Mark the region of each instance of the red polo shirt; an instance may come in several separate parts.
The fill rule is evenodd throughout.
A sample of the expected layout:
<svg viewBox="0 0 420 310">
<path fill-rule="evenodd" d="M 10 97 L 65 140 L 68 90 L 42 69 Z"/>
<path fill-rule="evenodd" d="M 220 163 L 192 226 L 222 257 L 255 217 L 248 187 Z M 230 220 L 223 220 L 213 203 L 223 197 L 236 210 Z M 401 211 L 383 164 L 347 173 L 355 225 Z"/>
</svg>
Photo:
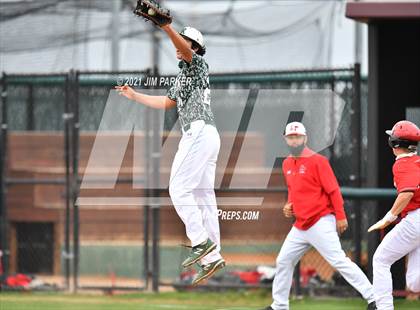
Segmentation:
<svg viewBox="0 0 420 310">
<path fill-rule="evenodd" d="M 296 158 L 292 156 L 288 156 L 283 162 L 283 172 L 288 189 L 288 201 L 292 203 L 296 220 L 294 226 L 299 229 L 306 230 L 316 223 L 320 218 L 328 214 L 335 214 L 337 220 L 347 219 L 343 207 L 344 204 L 339 185 L 327 158 L 314 152 L 308 148 L 305 148 L 300 157 Z"/>
<path fill-rule="evenodd" d="M 400 157 L 395 162 L 393 166 L 394 184 L 397 189 L 398 193 L 405 192 L 409 191 L 414 193 L 414 194 L 409 203 L 404 209 L 401 214 L 404 218 L 408 212 L 415 210 L 420 208 L 420 156 L 416 155 L 412 156 Z"/>
</svg>

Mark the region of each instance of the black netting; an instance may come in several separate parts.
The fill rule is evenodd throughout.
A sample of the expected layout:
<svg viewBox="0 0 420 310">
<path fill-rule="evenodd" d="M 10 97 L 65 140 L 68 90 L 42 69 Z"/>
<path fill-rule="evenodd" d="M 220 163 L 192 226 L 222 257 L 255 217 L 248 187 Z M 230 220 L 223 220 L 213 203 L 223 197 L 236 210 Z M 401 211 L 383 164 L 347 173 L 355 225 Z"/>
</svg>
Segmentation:
<svg viewBox="0 0 420 310">
<path fill-rule="evenodd" d="M 18 72 L 62 72 L 70 69 L 89 70 L 109 70 L 111 63 L 111 47 L 112 35 L 117 32 L 120 48 L 120 69 L 124 70 L 143 69 L 151 66 L 152 31 L 153 27 L 133 15 L 134 0 L 122 0 L 117 19 L 117 26 L 113 27 L 113 11 L 114 1 L 91 0 L 87 1 L 70 0 L 64 1 L 43 0 L 41 1 L 17 1 L 0 3 L 0 43 L 1 71 Z M 184 26 L 189 25 L 200 29 L 204 34 L 208 52 L 206 56 L 213 72 L 247 71 L 254 70 L 277 70 L 287 68 L 307 68 L 329 66 L 331 62 L 331 53 L 335 20 L 344 2 L 330 1 L 297 1 L 293 3 L 278 1 L 220 1 L 216 2 L 206 1 L 191 5 L 183 1 L 168 1 L 163 4 L 168 7 L 174 16 L 174 27 L 179 30 Z M 161 72 L 175 72 L 177 68 L 174 50 L 167 38 L 161 35 L 162 43 L 159 50 Z"/>
</svg>

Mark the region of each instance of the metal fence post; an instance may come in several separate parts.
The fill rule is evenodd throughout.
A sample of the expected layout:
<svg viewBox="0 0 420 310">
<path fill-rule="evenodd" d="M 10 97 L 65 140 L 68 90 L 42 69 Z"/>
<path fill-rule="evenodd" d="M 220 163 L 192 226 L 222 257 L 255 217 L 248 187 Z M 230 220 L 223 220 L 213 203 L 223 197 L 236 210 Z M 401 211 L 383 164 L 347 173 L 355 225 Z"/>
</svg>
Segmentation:
<svg viewBox="0 0 420 310">
<path fill-rule="evenodd" d="M 144 269 L 145 289 L 147 290 L 149 287 L 149 278 L 152 274 L 152 271 L 150 267 L 150 253 L 149 249 L 150 229 L 150 199 L 152 192 L 150 189 L 150 170 L 151 160 L 150 133 L 150 108 L 145 106 L 144 120 L 145 124 L 144 133 L 145 131 L 145 146 L 144 150 L 145 164 L 145 189 L 144 193 L 146 197 L 147 204 L 144 208 L 143 212 L 144 220 L 144 230 L 143 228 L 144 236 Z"/>
<path fill-rule="evenodd" d="M 7 157 L 7 138 L 8 130 L 7 107 L 7 77 L 5 73 L 3 73 L 2 80 L 1 103 L 1 124 L 0 147 L 0 236 L 0 250 L 3 252 L 0 258 L 5 277 L 7 276 L 9 269 L 9 258 L 8 231 L 8 220 L 7 211 L 6 190 L 7 192 L 6 183 L 6 172 L 7 167 L 6 163 Z"/>
<path fill-rule="evenodd" d="M 159 292 L 160 268 L 160 248 L 159 244 L 160 236 L 160 205 L 155 202 L 159 201 L 160 192 L 159 187 L 160 182 L 159 179 L 160 153 L 160 145 L 161 141 L 160 136 L 160 126 L 159 111 L 155 110 L 152 113 L 153 120 L 152 123 L 152 182 L 153 190 L 151 191 L 153 196 L 151 200 L 155 200 L 152 206 L 153 233 L 152 252 L 153 276 L 152 287 L 154 292 Z"/>
<path fill-rule="evenodd" d="M 65 247 L 63 255 L 64 263 L 66 288 L 70 290 L 70 262 L 72 258 L 70 244 L 70 226 L 71 208 L 70 206 L 72 197 L 70 168 L 71 162 L 71 147 L 70 143 L 71 135 L 71 128 L 72 118 L 70 97 L 71 85 L 71 75 L 67 74 L 65 81 L 65 102 L 63 118 L 64 124 L 64 151 L 65 173 L 65 232 L 64 230 L 65 238 Z"/>
<path fill-rule="evenodd" d="M 27 119 L 26 130 L 31 131 L 35 129 L 34 109 L 34 88 L 33 84 L 29 84 L 28 87 L 28 91 L 29 91 L 28 95 L 27 106 Z"/>
<path fill-rule="evenodd" d="M 362 156 L 361 155 L 362 149 L 361 142 L 362 144 L 361 129 L 362 124 L 361 119 L 361 73 L 360 64 L 356 63 L 354 67 L 353 84 L 352 112 L 352 120 L 351 125 L 353 153 L 352 160 L 353 158 L 352 165 L 354 173 L 352 182 L 354 187 L 361 187 L 362 184 L 361 165 Z M 357 265 L 361 266 L 361 239 L 362 237 L 361 233 L 362 227 L 361 222 L 362 220 L 360 204 L 355 206 L 354 211 L 354 260 Z"/>
<path fill-rule="evenodd" d="M 79 84 L 79 73 L 72 70 L 70 73 L 71 79 L 71 86 L 72 100 L 71 100 L 73 116 L 72 129 L 72 192 L 73 214 L 73 278 L 73 285 L 74 283 L 73 291 L 77 292 L 78 287 L 79 273 L 80 246 L 79 241 L 79 207 L 77 204 L 77 200 L 79 192 L 79 176 L 78 172 L 79 162 L 79 108 L 78 92 Z"/>
<path fill-rule="evenodd" d="M 296 298 L 300 298 L 302 295 L 300 277 L 301 276 L 300 269 L 300 261 L 296 264 L 294 272 L 294 286 L 295 296 Z"/>
<path fill-rule="evenodd" d="M 154 200 L 156 200 L 152 206 L 153 231 L 152 248 L 152 256 L 153 272 L 152 287 L 154 292 L 159 292 L 160 265 L 160 250 L 159 246 L 160 232 L 160 205 L 157 204 L 158 198 L 154 198 L 160 196 L 159 183 L 160 185 L 159 177 L 160 155 L 161 144 L 160 131 L 159 111 L 153 109 L 152 114 L 152 157 L 151 155 L 152 163 L 152 167 L 151 184 L 153 188 L 151 192 Z M 159 74 L 160 68 L 159 70 L 160 47 L 161 43 L 160 40 L 159 31 L 155 27 L 151 28 L 151 41 L 152 45 L 151 49 L 152 69 L 152 73 L 156 78 Z M 162 0 L 157 0 L 158 4 Z"/>
<path fill-rule="evenodd" d="M 152 261 L 153 269 L 152 288 L 154 292 L 159 292 L 160 270 L 160 252 L 159 243 L 160 235 L 159 237 L 160 227 L 160 210 L 158 206 L 152 206 L 153 232 L 153 237 L 152 256 L 153 260 Z M 155 192 L 157 191 L 152 191 Z"/>
</svg>

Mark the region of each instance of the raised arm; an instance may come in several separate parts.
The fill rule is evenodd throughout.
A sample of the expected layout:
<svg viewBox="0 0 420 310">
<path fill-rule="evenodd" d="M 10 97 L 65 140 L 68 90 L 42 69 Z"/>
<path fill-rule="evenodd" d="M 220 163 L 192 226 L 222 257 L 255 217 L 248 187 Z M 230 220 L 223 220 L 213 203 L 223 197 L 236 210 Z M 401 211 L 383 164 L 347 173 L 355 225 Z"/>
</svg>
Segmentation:
<svg viewBox="0 0 420 310">
<path fill-rule="evenodd" d="M 190 44 L 173 28 L 171 24 L 166 25 L 161 27 L 167 34 L 171 40 L 173 44 L 180 52 L 184 60 L 190 63 L 192 61 L 193 53 L 194 53 L 190 46 Z"/>
<path fill-rule="evenodd" d="M 135 91 L 130 86 L 124 85 L 126 86 L 115 86 L 115 89 L 118 91 L 119 95 L 125 96 L 126 98 L 156 109 L 168 109 L 172 108 L 176 106 L 176 101 L 172 100 L 166 96 L 153 96 L 140 93 Z"/>
</svg>

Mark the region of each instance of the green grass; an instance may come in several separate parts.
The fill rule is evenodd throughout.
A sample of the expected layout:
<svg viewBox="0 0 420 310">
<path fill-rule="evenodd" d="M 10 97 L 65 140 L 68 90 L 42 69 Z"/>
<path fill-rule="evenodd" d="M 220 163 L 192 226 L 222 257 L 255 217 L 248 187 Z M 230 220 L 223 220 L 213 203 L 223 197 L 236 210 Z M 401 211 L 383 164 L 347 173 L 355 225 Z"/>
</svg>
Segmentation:
<svg viewBox="0 0 420 310">
<path fill-rule="evenodd" d="M 269 292 L 265 291 L 255 291 L 253 292 L 209 293 L 168 293 L 152 294 L 152 293 L 116 295 L 112 296 L 77 294 L 79 295 L 47 293 L 0 293 L 0 310 L 6 310 L 83 310 L 157 310 L 165 309 L 176 310 L 255 310 L 271 304 L 271 297 Z M 364 301 L 360 299 L 304 299 L 304 300 L 291 300 L 291 310 L 354 310 L 367 308 Z M 411 302 L 399 299 L 396 303 L 396 309 L 403 310 L 419 309 L 420 305 L 419 301 Z"/>
</svg>

